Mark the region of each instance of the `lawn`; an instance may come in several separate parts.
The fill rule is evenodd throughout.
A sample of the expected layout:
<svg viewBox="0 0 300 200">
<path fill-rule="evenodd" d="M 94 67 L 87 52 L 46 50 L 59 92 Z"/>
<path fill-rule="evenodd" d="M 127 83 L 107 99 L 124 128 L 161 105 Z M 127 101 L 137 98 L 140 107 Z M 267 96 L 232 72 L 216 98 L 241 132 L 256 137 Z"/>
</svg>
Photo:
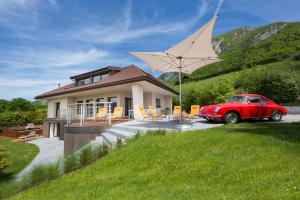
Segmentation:
<svg viewBox="0 0 300 200">
<path fill-rule="evenodd" d="M 38 153 L 39 149 L 36 145 L 27 143 L 18 143 L 12 142 L 12 140 L 8 138 L 0 137 L 0 146 L 2 146 L 6 149 L 9 154 L 9 156 L 10 166 L 3 171 L 3 174 L 0 174 L 0 194 L 5 184 L 13 178 L 13 176 L 17 174 L 23 170 L 34 158 Z"/>
<path fill-rule="evenodd" d="M 100 160 L 83 169 L 65 176 L 57 180 L 26 191 L 17 195 L 13 199 L 126 199 L 238 199 L 300 199 L 300 124 L 247 123 L 243 123 L 236 125 L 228 125 L 207 130 L 163 135 L 150 135 L 133 140 L 121 149 L 117 150 Z"/>
</svg>

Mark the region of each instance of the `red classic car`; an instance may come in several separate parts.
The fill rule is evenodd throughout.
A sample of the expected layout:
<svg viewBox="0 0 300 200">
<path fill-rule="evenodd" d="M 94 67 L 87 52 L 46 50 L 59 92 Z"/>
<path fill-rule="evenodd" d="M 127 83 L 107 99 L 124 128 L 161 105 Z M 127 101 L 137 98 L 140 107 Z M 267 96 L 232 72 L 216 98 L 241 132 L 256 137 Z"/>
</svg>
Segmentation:
<svg viewBox="0 0 300 200">
<path fill-rule="evenodd" d="M 210 121 L 223 121 L 223 120 L 227 123 L 236 123 L 241 120 L 250 119 L 258 119 L 260 120 L 266 118 L 273 121 L 280 121 L 282 118 L 282 116 L 287 114 L 287 109 L 277 104 L 271 100 L 261 95 L 255 94 L 244 94 L 240 95 L 231 96 L 226 103 L 213 105 L 208 105 L 201 108 L 199 116 Z"/>
</svg>

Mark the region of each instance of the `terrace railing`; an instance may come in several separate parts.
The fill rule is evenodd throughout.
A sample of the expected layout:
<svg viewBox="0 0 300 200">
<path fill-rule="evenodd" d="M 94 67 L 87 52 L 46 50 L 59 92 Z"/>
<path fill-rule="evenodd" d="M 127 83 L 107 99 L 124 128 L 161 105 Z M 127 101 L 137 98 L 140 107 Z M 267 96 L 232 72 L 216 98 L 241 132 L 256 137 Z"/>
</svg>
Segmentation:
<svg viewBox="0 0 300 200">
<path fill-rule="evenodd" d="M 57 119 L 62 119 L 67 120 L 68 125 L 73 123 L 74 122 L 79 122 L 82 127 L 87 120 L 92 120 L 96 121 L 98 119 L 97 116 L 100 108 L 106 107 L 107 109 L 107 113 L 105 117 L 102 119 L 106 120 L 109 125 L 111 125 L 112 109 L 112 102 L 90 102 L 86 103 L 82 103 L 68 104 L 67 109 L 68 110 L 61 110 L 58 112 Z"/>
</svg>

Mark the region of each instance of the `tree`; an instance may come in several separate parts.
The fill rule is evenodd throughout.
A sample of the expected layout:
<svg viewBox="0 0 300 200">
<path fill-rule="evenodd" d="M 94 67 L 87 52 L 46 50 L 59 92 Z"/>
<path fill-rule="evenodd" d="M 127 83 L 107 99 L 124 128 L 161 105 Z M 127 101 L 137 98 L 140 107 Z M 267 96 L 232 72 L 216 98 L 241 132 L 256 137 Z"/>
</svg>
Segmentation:
<svg viewBox="0 0 300 200">
<path fill-rule="evenodd" d="M 29 101 L 25 99 L 21 98 L 14 98 L 16 99 L 12 99 L 9 104 L 9 110 L 12 111 L 34 111 L 35 109 L 32 103 Z"/>
<path fill-rule="evenodd" d="M 265 96 L 273 100 L 278 103 L 291 103 L 295 102 L 298 96 L 298 90 L 297 86 L 296 81 L 292 74 L 285 71 L 270 67 L 268 68 L 260 68 L 247 70 L 241 73 L 239 78 L 235 81 L 235 88 L 240 90 L 242 94 L 243 93 L 257 93 Z"/>
<path fill-rule="evenodd" d="M 2 99 L 0 99 L 0 113 L 6 111 L 7 110 L 9 105 L 9 101 Z"/>
</svg>

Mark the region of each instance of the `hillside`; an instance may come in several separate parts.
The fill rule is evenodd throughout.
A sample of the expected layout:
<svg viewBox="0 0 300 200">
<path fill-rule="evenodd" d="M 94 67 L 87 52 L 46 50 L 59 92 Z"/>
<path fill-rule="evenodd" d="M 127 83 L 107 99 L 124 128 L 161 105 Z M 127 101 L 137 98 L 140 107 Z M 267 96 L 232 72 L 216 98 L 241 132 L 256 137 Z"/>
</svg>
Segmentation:
<svg viewBox="0 0 300 200">
<path fill-rule="evenodd" d="M 184 76 L 184 82 L 203 80 L 212 77 L 236 71 L 239 71 L 245 68 L 250 68 L 259 65 L 263 65 L 287 60 L 300 61 L 300 22 L 287 23 L 283 22 L 278 22 L 254 29 L 252 28 L 246 27 L 234 30 L 228 33 L 218 36 L 213 39 L 213 45 L 215 50 L 223 60 L 221 62 L 209 65 L 200 69 L 189 75 Z M 176 73 L 166 73 L 159 77 L 161 80 L 170 84 L 178 84 L 178 78 Z"/>
<path fill-rule="evenodd" d="M 50 183 L 33 188 L 19 194 L 12 199 L 96 199 L 207 199 L 299 199 L 300 169 L 299 145 L 300 140 L 298 132 L 300 124 L 277 124 L 255 123 L 245 123 L 236 125 L 226 125 L 222 127 L 206 130 L 164 135 L 148 135 L 131 141 L 119 150 L 113 152 L 102 159 L 81 170 L 72 173 Z"/>
</svg>

